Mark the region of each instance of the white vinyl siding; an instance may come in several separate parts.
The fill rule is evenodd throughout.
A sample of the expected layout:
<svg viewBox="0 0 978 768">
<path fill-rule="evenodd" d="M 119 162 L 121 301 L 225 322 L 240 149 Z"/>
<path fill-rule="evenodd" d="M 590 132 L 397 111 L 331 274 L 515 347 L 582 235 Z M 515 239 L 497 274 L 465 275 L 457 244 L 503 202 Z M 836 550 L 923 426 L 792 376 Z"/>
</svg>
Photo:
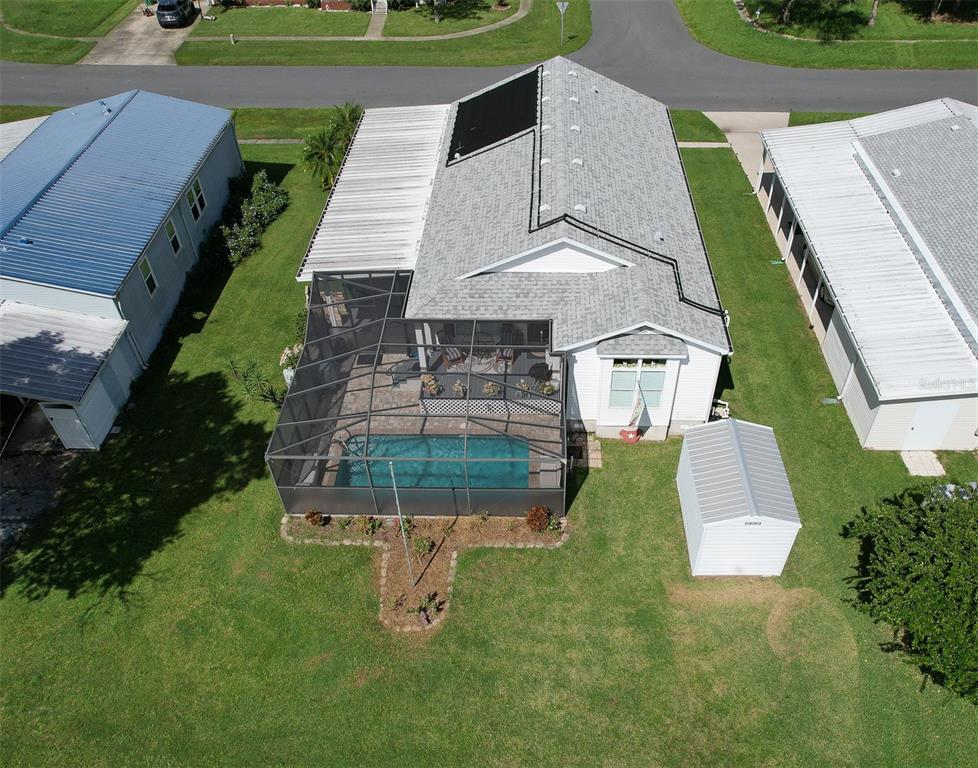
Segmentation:
<svg viewBox="0 0 978 768">
<path fill-rule="evenodd" d="M 695 424 L 707 422 L 712 405 L 722 356 L 702 349 L 689 342 L 688 347 L 688 358 L 679 364 L 679 378 L 671 418 L 672 422 L 680 424 Z"/>
<path fill-rule="evenodd" d="M 834 312 L 829 328 L 822 345 L 823 354 L 838 392 L 842 390 L 851 365 L 856 359 L 856 354 L 840 315 L 838 312 Z"/>
<path fill-rule="evenodd" d="M 586 422 L 596 422 L 599 413 L 598 403 L 602 360 L 597 356 L 593 345 L 568 355 L 567 367 L 568 379 L 568 393 L 567 406 L 568 418 L 580 419 Z"/>
<path fill-rule="evenodd" d="M 783 522 L 764 519 L 758 523 L 736 520 L 705 526 L 692 572 L 694 576 L 776 576 L 781 574 L 798 532 L 798 527 Z"/>
<path fill-rule="evenodd" d="M 853 373 L 854 377 L 850 384 L 842 401 L 852 423 L 860 444 L 868 448 L 866 442 L 873 424 L 877 403 L 871 383 L 862 363 L 857 363 Z"/>
<path fill-rule="evenodd" d="M 582 247 L 570 242 L 556 242 L 545 245 L 538 249 L 496 265 L 480 272 L 525 272 L 548 273 L 596 273 L 625 267 L 619 260 Z"/>
</svg>

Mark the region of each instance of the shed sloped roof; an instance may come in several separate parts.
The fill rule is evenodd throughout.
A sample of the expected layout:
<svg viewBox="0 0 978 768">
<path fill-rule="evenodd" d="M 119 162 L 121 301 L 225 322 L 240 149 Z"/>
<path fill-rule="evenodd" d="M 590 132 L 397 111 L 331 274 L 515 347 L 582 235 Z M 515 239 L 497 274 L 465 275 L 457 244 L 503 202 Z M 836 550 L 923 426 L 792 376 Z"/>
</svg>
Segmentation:
<svg viewBox="0 0 978 768">
<path fill-rule="evenodd" d="M 5 192 L 0 207 L 0 276 L 110 296 L 115 294 L 144 248 L 231 120 L 230 111 L 146 92 L 133 91 L 57 112 L 46 119 L 0 163 L 0 184 Z"/>
<path fill-rule="evenodd" d="M 369 270 L 414 269 L 439 153 L 439 148 L 449 106 L 437 106 L 371 109 L 365 111 L 339 177 L 329 198 L 297 277 L 301 281 L 310 281 L 314 272 L 337 272 L 360 269 Z"/>
<path fill-rule="evenodd" d="M 973 119 L 974 108 L 948 98 L 849 121 L 761 132 L 762 137 L 809 243 L 810 250 L 837 302 L 837 308 L 850 331 L 881 400 L 978 392 L 978 366 L 974 353 L 904 233 L 857 156 L 860 143 L 875 145 L 874 137 L 952 118 Z M 974 264 L 975 242 L 969 256 Z M 939 165 L 956 160 L 944 157 Z"/>
<path fill-rule="evenodd" d="M 96 317 L 4 300 L 0 305 L 0 391 L 33 399 L 78 404 L 82 399 L 127 325 L 125 320 Z"/>
<path fill-rule="evenodd" d="M 690 428 L 685 431 L 684 450 L 689 457 L 694 486 L 703 524 L 708 525 L 736 519 L 753 517 L 768 518 L 800 526 L 800 520 L 773 430 L 769 427 L 733 419 L 727 419 Z"/>
</svg>

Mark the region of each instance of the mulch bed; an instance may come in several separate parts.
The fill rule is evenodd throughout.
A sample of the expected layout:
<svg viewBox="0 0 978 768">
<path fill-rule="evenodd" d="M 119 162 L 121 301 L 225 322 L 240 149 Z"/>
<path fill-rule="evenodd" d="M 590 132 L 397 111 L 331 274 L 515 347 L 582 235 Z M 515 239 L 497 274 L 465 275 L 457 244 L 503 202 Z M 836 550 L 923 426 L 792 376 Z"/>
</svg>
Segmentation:
<svg viewBox="0 0 978 768">
<path fill-rule="evenodd" d="M 381 526 L 371 535 L 366 518 L 331 517 L 326 524 L 314 525 L 301 518 L 284 517 L 282 524 L 281 536 L 292 543 L 340 546 L 371 546 L 382 550 L 374 557 L 375 567 L 379 568 L 380 621 L 392 631 L 418 631 L 432 629 L 440 625 L 447 615 L 458 555 L 461 550 L 484 547 L 505 548 L 554 548 L 563 544 L 570 534 L 564 520 L 559 531 L 534 532 L 528 527 L 523 517 L 417 517 L 412 521 L 409 543 L 410 564 L 417 583 L 413 583 L 396 519 L 384 519 Z M 426 537 L 432 540 L 432 552 L 419 555 L 413 543 Z"/>
</svg>

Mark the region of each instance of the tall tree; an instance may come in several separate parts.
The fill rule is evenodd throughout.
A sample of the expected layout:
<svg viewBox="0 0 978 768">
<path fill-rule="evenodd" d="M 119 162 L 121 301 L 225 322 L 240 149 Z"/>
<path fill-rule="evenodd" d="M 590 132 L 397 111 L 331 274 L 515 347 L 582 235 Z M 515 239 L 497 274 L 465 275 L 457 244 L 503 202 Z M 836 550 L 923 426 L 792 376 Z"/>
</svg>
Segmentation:
<svg viewBox="0 0 978 768">
<path fill-rule="evenodd" d="M 876 22 L 877 17 L 880 3 L 880 0 L 873 0 L 870 13 L 867 24 L 869 26 L 874 26 Z"/>
</svg>

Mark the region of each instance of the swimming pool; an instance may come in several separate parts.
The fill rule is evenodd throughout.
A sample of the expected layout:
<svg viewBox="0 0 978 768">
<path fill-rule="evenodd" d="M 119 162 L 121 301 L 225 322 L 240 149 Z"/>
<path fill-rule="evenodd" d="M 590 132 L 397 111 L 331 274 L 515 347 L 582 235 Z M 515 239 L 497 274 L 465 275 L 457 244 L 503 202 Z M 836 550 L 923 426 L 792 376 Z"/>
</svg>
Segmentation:
<svg viewBox="0 0 978 768">
<path fill-rule="evenodd" d="M 465 488 L 465 465 L 459 461 L 427 461 L 418 459 L 462 458 L 465 438 L 457 436 L 372 435 L 369 440 L 369 455 L 394 458 L 394 470 L 398 488 Z M 528 488 L 529 452 L 525 442 L 504 436 L 475 436 L 468 439 L 468 472 L 469 488 Z M 335 485 L 349 487 L 370 486 L 364 461 L 343 461 L 337 475 Z M 392 487 L 391 476 L 387 461 L 371 462 L 370 471 L 375 487 Z M 353 437 L 346 442 L 346 455 L 363 456 L 364 437 Z M 509 461 L 478 461 L 488 459 L 512 459 Z"/>
</svg>

